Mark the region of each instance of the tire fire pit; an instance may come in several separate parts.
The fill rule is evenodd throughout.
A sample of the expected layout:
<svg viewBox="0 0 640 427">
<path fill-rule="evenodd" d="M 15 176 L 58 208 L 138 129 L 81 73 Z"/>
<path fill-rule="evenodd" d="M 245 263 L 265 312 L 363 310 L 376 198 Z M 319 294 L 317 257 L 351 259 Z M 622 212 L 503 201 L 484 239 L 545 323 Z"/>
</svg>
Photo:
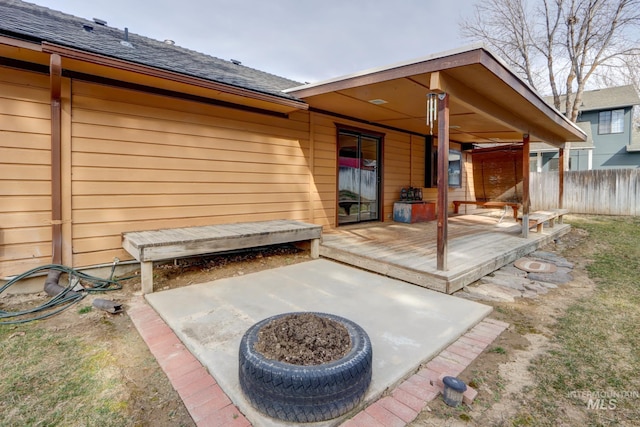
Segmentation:
<svg viewBox="0 0 640 427">
<path fill-rule="evenodd" d="M 332 419 L 351 411 L 361 402 L 371 381 L 372 373 L 372 349 L 369 337 L 359 325 L 342 317 L 326 313 L 296 312 L 276 315 L 260 321 L 248 329 L 241 340 L 239 352 L 239 378 L 242 391 L 251 404 L 261 412 L 274 418 L 294 422 L 316 422 Z"/>
</svg>

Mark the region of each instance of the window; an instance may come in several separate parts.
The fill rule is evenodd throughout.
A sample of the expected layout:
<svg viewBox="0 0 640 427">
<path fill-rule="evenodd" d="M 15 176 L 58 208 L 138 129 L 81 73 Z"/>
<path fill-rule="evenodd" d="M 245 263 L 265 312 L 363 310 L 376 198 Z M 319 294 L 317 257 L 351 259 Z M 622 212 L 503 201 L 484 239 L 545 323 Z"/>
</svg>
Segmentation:
<svg viewBox="0 0 640 427">
<path fill-rule="evenodd" d="M 624 129 L 624 109 L 616 109 L 618 110 L 602 111 L 599 113 L 598 132 L 600 134 L 623 133 Z"/>
<path fill-rule="evenodd" d="M 461 173 L 462 159 L 461 152 L 457 150 L 449 150 L 449 156 L 448 179 L 448 183 L 449 187 L 462 187 L 462 177 Z"/>
<path fill-rule="evenodd" d="M 431 138 L 426 140 L 425 160 L 425 188 L 437 188 L 437 148 L 433 146 L 433 142 Z M 462 151 L 450 149 L 449 152 L 448 179 L 448 187 L 462 187 Z"/>
</svg>

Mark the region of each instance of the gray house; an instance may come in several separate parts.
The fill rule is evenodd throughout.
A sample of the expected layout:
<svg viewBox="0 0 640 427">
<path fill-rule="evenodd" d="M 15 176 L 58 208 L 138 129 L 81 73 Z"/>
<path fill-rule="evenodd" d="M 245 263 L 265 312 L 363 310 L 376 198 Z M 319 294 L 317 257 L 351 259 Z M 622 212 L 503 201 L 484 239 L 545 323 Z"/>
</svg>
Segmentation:
<svg viewBox="0 0 640 427">
<path fill-rule="evenodd" d="M 582 143 L 571 143 L 565 150 L 565 155 L 569 160 L 568 169 L 573 171 L 599 169 L 640 168 L 640 130 L 633 124 L 633 112 L 634 106 L 640 105 L 640 98 L 633 85 L 628 85 L 583 92 L 583 99 L 576 124 L 587 134 L 587 141 Z M 558 170 L 558 149 L 543 143 L 531 144 L 531 170 L 541 172 L 553 171 Z M 547 102 L 552 103 L 552 98 L 544 98 Z M 564 96 L 560 104 L 564 107 Z"/>
</svg>

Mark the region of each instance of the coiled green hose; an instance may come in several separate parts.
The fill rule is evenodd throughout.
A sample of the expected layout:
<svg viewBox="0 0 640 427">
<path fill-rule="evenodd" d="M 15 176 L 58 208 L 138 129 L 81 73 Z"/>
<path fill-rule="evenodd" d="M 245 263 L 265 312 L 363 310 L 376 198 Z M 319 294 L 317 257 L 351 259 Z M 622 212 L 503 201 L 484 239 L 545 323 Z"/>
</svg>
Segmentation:
<svg viewBox="0 0 640 427">
<path fill-rule="evenodd" d="M 43 265 L 32 269 L 13 278 L 0 288 L 0 294 L 11 286 L 24 279 L 44 270 L 55 270 L 69 275 L 69 285 L 59 293 L 43 304 L 33 308 L 15 312 L 11 312 L 0 310 L 0 325 L 18 324 L 47 318 L 59 313 L 82 300 L 88 293 L 110 291 L 122 289 L 122 286 L 117 279 L 114 279 L 114 273 L 116 262 L 114 262 L 111 273 L 110 278 L 106 279 L 96 277 L 72 268 L 56 264 Z M 73 282 L 72 277 L 75 277 L 82 281 L 92 285 L 78 291 L 73 291 Z M 28 318 L 27 316 L 36 314 Z"/>
</svg>

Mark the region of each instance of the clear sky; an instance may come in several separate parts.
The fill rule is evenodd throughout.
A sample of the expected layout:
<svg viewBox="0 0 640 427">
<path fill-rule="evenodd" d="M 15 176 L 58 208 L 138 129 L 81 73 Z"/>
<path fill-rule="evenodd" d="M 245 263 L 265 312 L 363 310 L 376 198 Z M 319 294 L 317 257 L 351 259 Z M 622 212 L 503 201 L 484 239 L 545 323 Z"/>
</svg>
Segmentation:
<svg viewBox="0 0 640 427">
<path fill-rule="evenodd" d="M 247 66 L 302 82 L 314 82 L 416 58 L 460 47 L 469 43 L 459 37 L 458 23 L 463 14 L 471 12 L 472 0 L 208 0 L 30 0 L 30 2 L 90 20 L 96 18 L 107 21 L 109 26 L 123 29 L 127 27 L 130 32 L 160 40 L 171 39 L 178 45 L 224 59 L 237 59 Z"/>
</svg>

